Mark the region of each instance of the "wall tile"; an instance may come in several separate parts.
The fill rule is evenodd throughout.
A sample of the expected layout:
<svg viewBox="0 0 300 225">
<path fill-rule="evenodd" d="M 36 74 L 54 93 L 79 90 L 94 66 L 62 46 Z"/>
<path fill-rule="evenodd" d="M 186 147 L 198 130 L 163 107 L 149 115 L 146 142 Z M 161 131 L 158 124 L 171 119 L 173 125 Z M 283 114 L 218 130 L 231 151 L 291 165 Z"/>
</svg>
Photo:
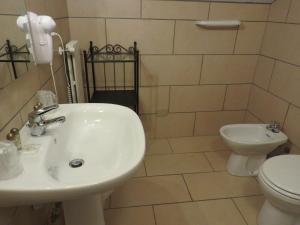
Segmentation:
<svg viewBox="0 0 300 225">
<path fill-rule="evenodd" d="M 254 83 L 259 86 L 267 90 L 271 79 L 271 77 L 275 63 L 275 60 L 267 57 L 261 56 L 259 56 L 258 59 L 255 76 L 254 79 Z"/>
<path fill-rule="evenodd" d="M 33 111 L 33 107 L 38 103 L 38 100 L 36 96 L 35 95 L 29 100 L 31 101 L 28 101 L 20 111 L 21 121 L 22 119 L 22 124 L 25 124 L 28 120 L 28 114 Z"/>
<path fill-rule="evenodd" d="M 21 119 L 20 114 L 16 114 L 16 116 L 12 119 L 10 121 L 9 120 L 7 125 L 6 123 L 6 126 L 1 129 L 0 130 L 0 141 L 6 139 L 6 136 L 9 132 L 11 128 L 19 128 L 19 130 L 22 126 L 22 122 Z"/>
<path fill-rule="evenodd" d="M 263 22 L 243 22 L 238 32 L 235 48 L 235 53 L 240 54 L 258 54 L 260 51 L 261 46 L 265 29 L 267 23 Z"/>
<path fill-rule="evenodd" d="M 170 98 L 170 112 L 184 112 L 205 111 L 209 111 L 222 110 L 224 98 L 226 89 L 225 85 L 201 85 L 199 86 L 175 86 L 171 87 Z"/>
<path fill-rule="evenodd" d="M 68 12 L 70 17 L 106 17 L 129 18 L 136 18 L 140 16 L 140 0 L 89 0 L 88 5 L 86 1 L 79 0 L 67 0 L 68 8 Z"/>
<path fill-rule="evenodd" d="M 244 122 L 247 123 L 251 123 L 249 124 L 255 123 L 253 124 L 257 123 L 261 123 L 261 121 L 251 113 L 247 111 L 245 115 Z"/>
<path fill-rule="evenodd" d="M 170 113 L 172 114 L 164 115 L 142 115 L 141 117 L 147 137 L 156 138 L 172 137 L 191 136 L 193 135 L 194 123 L 195 117 L 195 113 Z M 181 128 L 179 129 L 173 129 L 175 128 Z"/>
<path fill-rule="evenodd" d="M 178 55 L 174 56 L 170 55 L 162 56 L 154 56 L 146 55 L 141 57 L 141 86 L 153 85 L 184 85 L 197 84 L 199 83 L 201 68 L 202 56 L 198 56 Z"/>
<path fill-rule="evenodd" d="M 24 0 L 1 0 L 1 3 L 0 14 L 13 14 L 18 15 L 22 14 L 26 12 L 26 8 Z"/>
<path fill-rule="evenodd" d="M 0 75 L 1 73 L 0 80 L 0 89 L 2 89 L 8 85 L 12 80 L 13 78 L 10 72 L 9 68 L 9 64 L 7 63 L 2 63 L 1 61 L 0 66 Z"/>
<path fill-rule="evenodd" d="M 46 3 L 47 15 L 51 16 L 55 18 L 59 18 L 68 17 L 68 15 L 67 2 L 64 0 L 65 1 L 57 0 L 47 0 Z"/>
<path fill-rule="evenodd" d="M 218 135 L 219 133 L 219 129 L 223 126 L 227 124 L 241 123 L 242 122 L 244 117 L 245 111 L 220 111 L 218 112 L 197 112 L 196 115 L 195 127 L 195 131 L 194 135 Z"/>
<path fill-rule="evenodd" d="M 269 6 L 268 4 L 253 4 L 233 3 L 211 3 L 209 18 L 210 19 L 225 19 L 229 20 L 232 19 L 236 20 L 259 21 L 266 21 L 267 19 L 268 14 Z"/>
<path fill-rule="evenodd" d="M 25 35 L 16 25 L 17 16 L 7 15 L 1 15 L 0 23 L 0 27 L 5 28 L 0 30 L 0 43 L 1 47 L 8 38 L 13 46 L 14 45 L 15 45 L 19 47 L 23 46 L 25 43 Z"/>
<path fill-rule="evenodd" d="M 298 146 L 300 146 L 300 129 L 299 125 L 300 119 L 300 109 L 296 107 L 291 105 L 288 112 L 286 120 L 284 124 L 284 131 L 289 138 L 291 142 L 297 145 Z"/>
<path fill-rule="evenodd" d="M 11 218 L 14 214 L 16 212 L 16 208 L 12 207 L 4 207 L 6 208 L 1 208 L 0 211 L 0 225 L 4 225 L 11 224 Z"/>
<path fill-rule="evenodd" d="M 159 87 L 141 87 L 139 92 L 140 102 L 139 101 L 140 109 L 140 113 L 168 113 L 169 103 L 169 90 L 170 88 L 166 86 L 165 87 L 161 86 Z"/>
<path fill-rule="evenodd" d="M 291 0 L 277 0 L 273 2 L 270 7 L 269 17 L 269 21 L 279 22 L 283 22 L 285 21 L 288 14 L 290 4 Z"/>
<path fill-rule="evenodd" d="M 209 3 L 205 2 L 195 2 L 173 1 L 149 1 L 147 0 L 142 2 L 142 17 L 145 18 L 171 19 L 195 19 L 193 20 L 208 19 Z"/>
<path fill-rule="evenodd" d="M 194 21 L 176 21 L 175 36 L 175 44 L 174 48 L 175 53 L 180 54 L 229 54 L 233 53 L 234 44 L 237 30 L 211 30 L 196 26 Z"/>
<path fill-rule="evenodd" d="M 104 19 L 96 18 L 70 18 L 69 21 L 71 38 L 74 40 L 78 40 L 80 45 L 81 50 L 82 49 L 88 49 L 89 45 L 89 41 L 93 41 L 95 45 L 99 47 L 104 46 L 106 43 L 105 30 L 105 21 Z"/>
<path fill-rule="evenodd" d="M 47 15 L 47 8 L 46 1 L 44 0 L 24 0 L 26 4 L 26 9 L 35 13 L 39 15 Z"/>
<path fill-rule="evenodd" d="M 265 35 L 261 52 L 264 55 L 279 59 L 295 64 L 300 65 L 300 47 L 299 43 L 300 35 L 300 25 L 293 24 L 273 23 L 268 23 Z"/>
<path fill-rule="evenodd" d="M 139 50 L 144 54 L 168 54 L 172 53 L 173 43 L 174 21 L 162 20 L 150 20 L 116 19 L 107 19 L 107 39 L 109 43 L 118 43 L 126 47 L 133 45 L 133 41 L 137 41 Z"/>
<path fill-rule="evenodd" d="M 297 0 L 291 0 L 292 2 L 290 6 L 289 14 L 288 15 L 287 22 L 294 23 L 300 23 L 300 17 L 299 13 L 300 9 L 300 2 Z"/>
<path fill-rule="evenodd" d="M 298 67 L 288 64 L 277 61 L 274 70 L 270 86 L 270 91 L 276 95 L 298 106 L 300 106 L 300 91 L 299 87 L 300 81 L 300 67 Z"/>
<path fill-rule="evenodd" d="M 224 109 L 227 110 L 243 110 L 247 108 L 248 100 L 250 92 L 250 87 L 252 87 L 248 84 L 244 84 L 240 85 L 229 85 L 226 92 L 226 96 L 224 105 Z"/>
<path fill-rule="evenodd" d="M 200 84 L 222 84 L 243 83 L 248 83 L 252 82 L 254 74 L 257 61 L 257 56 L 253 55 L 208 55 L 204 56 L 202 73 L 201 74 L 201 79 Z"/>
<path fill-rule="evenodd" d="M 248 110 L 260 119 L 265 122 L 269 122 L 273 120 L 283 123 L 288 107 L 288 103 L 261 89 L 257 87 L 253 87 L 251 92 Z"/>
</svg>

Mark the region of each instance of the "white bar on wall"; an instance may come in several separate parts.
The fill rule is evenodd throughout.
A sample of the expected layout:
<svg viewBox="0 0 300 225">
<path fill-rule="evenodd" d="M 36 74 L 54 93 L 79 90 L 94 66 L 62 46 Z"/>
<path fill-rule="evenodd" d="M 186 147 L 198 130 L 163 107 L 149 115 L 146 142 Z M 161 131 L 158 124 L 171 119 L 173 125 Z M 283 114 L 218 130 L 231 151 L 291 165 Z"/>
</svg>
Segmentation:
<svg viewBox="0 0 300 225">
<path fill-rule="evenodd" d="M 202 21 L 196 21 L 195 24 L 202 27 L 209 28 L 238 28 L 241 24 L 242 23 L 238 20 L 204 20 Z"/>
</svg>

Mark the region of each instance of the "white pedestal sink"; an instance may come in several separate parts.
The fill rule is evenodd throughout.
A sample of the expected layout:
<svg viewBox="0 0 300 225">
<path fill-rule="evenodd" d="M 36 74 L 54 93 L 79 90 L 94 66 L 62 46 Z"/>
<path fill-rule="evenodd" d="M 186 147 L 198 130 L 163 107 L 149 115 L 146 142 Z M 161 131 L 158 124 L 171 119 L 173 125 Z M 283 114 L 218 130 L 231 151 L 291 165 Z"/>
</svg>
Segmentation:
<svg viewBox="0 0 300 225">
<path fill-rule="evenodd" d="M 137 115 L 131 110 L 125 107 L 109 104 L 72 104 L 68 105 L 61 105 L 57 111 L 46 116 L 50 117 L 66 116 L 66 123 L 53 125 L 47 129 L 46 134 L 40 137 L 31 137 L 29 129 L 25 126 L 21 131 L 23 145 L 32 150 L 21 152 L 21 161 L 24 167 L 23 173 L 14 179 L 0 181 L 0 206 L 7 206 L 24 205 L 59 201 L 63 201 L 66 225 L 97 225 L 104 224 L 102 201 L 101 194 L 113 189 L 132 176 L 142 161 L 145 150 L 145 140 L 143 127 Z M 79 159 L 75 164 L 76 168 L 72 168 L 69 164 L 74 159 Z"/>
</svg>

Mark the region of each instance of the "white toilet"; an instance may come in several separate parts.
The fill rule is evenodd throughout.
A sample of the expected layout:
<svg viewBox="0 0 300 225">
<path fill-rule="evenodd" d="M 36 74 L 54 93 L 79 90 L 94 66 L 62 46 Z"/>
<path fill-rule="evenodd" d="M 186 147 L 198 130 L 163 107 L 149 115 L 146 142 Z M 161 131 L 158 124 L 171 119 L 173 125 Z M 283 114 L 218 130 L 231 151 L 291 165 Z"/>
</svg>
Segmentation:
<svg viewBox="0 0 300 225">
<path fill-rule="evenodd" d="M 267 160 L 261 167 L 259 171 L 258 179 L 265 196 L 267 200 L 265 202 L 258 216 L 258 225 L 300 225 L 300 155 L 282 155 Z"/>
<path fill-rule="evenodd" d="M 225 142 L 229 147 L 233 151 L 227 163 L 227 169 L 230 174 L 238 176 L 255 176 L 258 174 L 258 170 L 265 160 L 268 153 L 269 153 L 275 149 L 280 145 L 286 143 L 288 139 L 286 135 L 279 130 L 275 132 L 271 130 L 267 129 L 268 124 L 235 124 L 223 126 L 220 130 L 220 134 Z"/>
</svg>

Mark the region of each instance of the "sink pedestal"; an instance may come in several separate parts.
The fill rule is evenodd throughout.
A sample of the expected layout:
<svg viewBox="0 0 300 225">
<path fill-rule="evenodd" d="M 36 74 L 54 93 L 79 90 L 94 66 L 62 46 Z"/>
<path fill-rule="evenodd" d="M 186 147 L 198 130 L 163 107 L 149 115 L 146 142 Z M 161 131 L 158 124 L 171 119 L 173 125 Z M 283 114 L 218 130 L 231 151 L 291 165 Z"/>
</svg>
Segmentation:
<svg viewBox="0 0 300 225">
<path fill-rule="evenodd" d="M 65 219 L 65 224 L 68 225 L 105 225 L 103 210 L 103 203 L 101 194 L 97 194 L 99 195 L 87 196 L 77 200 L 72 200 L 63 202 L 64 213 Z"/>
</svg>

